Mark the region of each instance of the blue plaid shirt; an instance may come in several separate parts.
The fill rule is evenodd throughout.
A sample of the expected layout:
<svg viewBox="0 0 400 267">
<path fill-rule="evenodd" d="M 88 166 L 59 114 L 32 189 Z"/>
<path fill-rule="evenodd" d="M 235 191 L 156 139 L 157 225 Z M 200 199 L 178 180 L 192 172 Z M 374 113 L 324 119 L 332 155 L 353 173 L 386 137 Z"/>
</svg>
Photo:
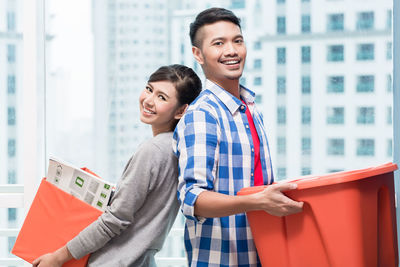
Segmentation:
<svg viewBox="0 0 400 267">
<path fill-rule="evenodd" d="M 245 214 L 237 214 L 229 217 L 213 218 L 201 218 L 194 215 L 194 205 L 199 194 L 206 190 L 213 191 L 229 195 L 235 195 L 244 187 L 254 186 L 254 160 L 253 143 L 249 123 L 245 114 L 246 106 L 238 99 L 211 81 L 207 80 L 203 91 L 197 99 L 191 104 L 183 117 L 178 124 L 174 133 L 174 150 L 179 159 L 179 179 L 178 196 L 183 214 L 187 217 L 185 228 L 185 246 L 190 266 L 260 266 L 250 229 Z M 266 133 L 261 114 L 256 110 L 254 102 L 255 94 L 241 85 L 240 93 L 241 97 L 247 105 L 252 115 L 260 141 L 260 159 L 262 164 L 264 184 L 269 184 L 273 182 L 272 167 Z"/>
</svg>

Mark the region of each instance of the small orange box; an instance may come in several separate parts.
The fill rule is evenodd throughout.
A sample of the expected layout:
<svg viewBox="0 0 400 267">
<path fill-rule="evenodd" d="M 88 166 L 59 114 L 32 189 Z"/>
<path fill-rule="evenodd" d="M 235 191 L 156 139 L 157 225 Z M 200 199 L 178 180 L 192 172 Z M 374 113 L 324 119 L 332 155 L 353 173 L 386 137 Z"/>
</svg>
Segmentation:
<svg viewBox="0 0 400 267">
<path fill-rule="evenodd" d="M 398 253 L 395 206 L 394 179 L 393 171 L 397 169 L 397 164 L 389 163 L 380 166 L 359 170 L 342 172 L 314 177 L 307 177 L 293 181 L 299 187 L 295 190 L 284 192 L 287 196 L 295 200 L 304 202 L 303 212 L 283 217 L 273 216 L 263 211 L 256 211 L 248 212 L 247 215 L 261 262 L 263 266 L 296 267 L 341 267 L 345 266 L 358 267 L 398 267 Z M 266 186 L 243 188 L 238 195 L 246 195 L 262 191 Z"/>
<path fill-rule="evenodd" d="M 41 255 L 52 252 L 63 246 L 87 226 L 97 219 L 102 213 L 101 211 L 63 191 L 50 183 L 44 178 L 41 183 L 20 231 L 13 248 L 12 253 L 30 263 Z M 78 260 L 71 260 L 64 264 L 63 267 L 81 267 L 86 266 L 89 256 L 88 255 Z"/>
</svg>

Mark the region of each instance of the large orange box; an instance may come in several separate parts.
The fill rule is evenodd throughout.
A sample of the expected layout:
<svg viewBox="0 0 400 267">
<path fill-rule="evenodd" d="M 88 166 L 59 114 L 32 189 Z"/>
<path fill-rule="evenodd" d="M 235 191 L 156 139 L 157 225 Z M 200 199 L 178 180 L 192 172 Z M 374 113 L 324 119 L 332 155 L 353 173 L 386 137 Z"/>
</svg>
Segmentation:
<svg viewBox="0 0 400 267">
<path fill-rule="evenodd" d="M 263 266 L 284 267 L 341 267 L 345 266 L 358 267 L 398 267 L 398 253 L 395 206 L 394 177 L 393 171 L 397 169 L 397 164 L 389 163 L 380 166 L 359 170 L 334 173 L 322 176 L 306 177 L 291 181 L 298 185 L 297 189 L 284 193 L 289 197 L 295 200 L 304 202 L 303 212 L 283 217 L 273 216 L 263 211 L 256 211 L 248 212 L 247 215 L 261 262 Z M 251 194 L 264 190 L 264 186 L 241 189 L 239 195 Z"/>
<path fill-rule="evenodd" d="M 12 250 L 13 254 L 31 263 L 38 257 L 44 254 L 52 252 L 63 246 L 87 226 L 97 219 L 103 212 L 69 194 L 60 189 L 48 182 L 44 178 L 41 183 L 30 208 Z M 71 260 L 64 264 L 63 267 L 81 267 L 86 266 L 89 256 L 88 255 L 78 260 Z"/>
</svg>

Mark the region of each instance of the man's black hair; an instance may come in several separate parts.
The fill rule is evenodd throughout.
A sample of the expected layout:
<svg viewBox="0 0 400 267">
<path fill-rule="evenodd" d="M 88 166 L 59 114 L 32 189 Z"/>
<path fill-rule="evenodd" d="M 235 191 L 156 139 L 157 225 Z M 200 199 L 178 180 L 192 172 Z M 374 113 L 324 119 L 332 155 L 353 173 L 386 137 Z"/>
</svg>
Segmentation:
<svg viewBox="0 0 400 267">
<path fill-rule="evenodd" d="M 200 28 L 205 25 L 214 23 L 220 21 L 228 21 L 233 23 L 241 28 L 240 24 L 240 20 L 232 11 L 222 8 L 210 8 L 205 10 L 198 14 L 194 22 L 190 24 L 190 36 L 191 42 L 193 46 L 199 47 L 199 40 L 197 40 L 197 33 Z"/>
</svg>

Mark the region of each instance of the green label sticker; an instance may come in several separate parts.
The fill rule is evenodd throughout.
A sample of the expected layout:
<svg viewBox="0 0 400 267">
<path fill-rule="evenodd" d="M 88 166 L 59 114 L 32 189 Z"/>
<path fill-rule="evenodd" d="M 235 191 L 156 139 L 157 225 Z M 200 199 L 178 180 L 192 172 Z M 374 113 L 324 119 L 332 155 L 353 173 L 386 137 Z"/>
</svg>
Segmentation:
<svg viewBox="0 0 400 267">
<path fill-rule="evenodd" d="M 103 198 L 106 198 L 108 196 L 104 193 L 102 193 L 99 195 Z"/>
<path fill-rule="evenodd" d="M 110 189 L 110 185 L 106 184 L 104 184 L 104 188 L 108 190 Z"/>
<path fill-rule="evenodd" d="M 83 180 L 82 178 L 78 176 L 75 181 L 75 184 L 79 186 L 79 187 L 83 187 L 84 182 L 84 178 Z"/>
<path fill-rule="evenodd" d="M 97 206 L 99 206 L 101 208 L 103 205 L 103 203 L 99 201 L 97 202 Z"/>
</svg>

